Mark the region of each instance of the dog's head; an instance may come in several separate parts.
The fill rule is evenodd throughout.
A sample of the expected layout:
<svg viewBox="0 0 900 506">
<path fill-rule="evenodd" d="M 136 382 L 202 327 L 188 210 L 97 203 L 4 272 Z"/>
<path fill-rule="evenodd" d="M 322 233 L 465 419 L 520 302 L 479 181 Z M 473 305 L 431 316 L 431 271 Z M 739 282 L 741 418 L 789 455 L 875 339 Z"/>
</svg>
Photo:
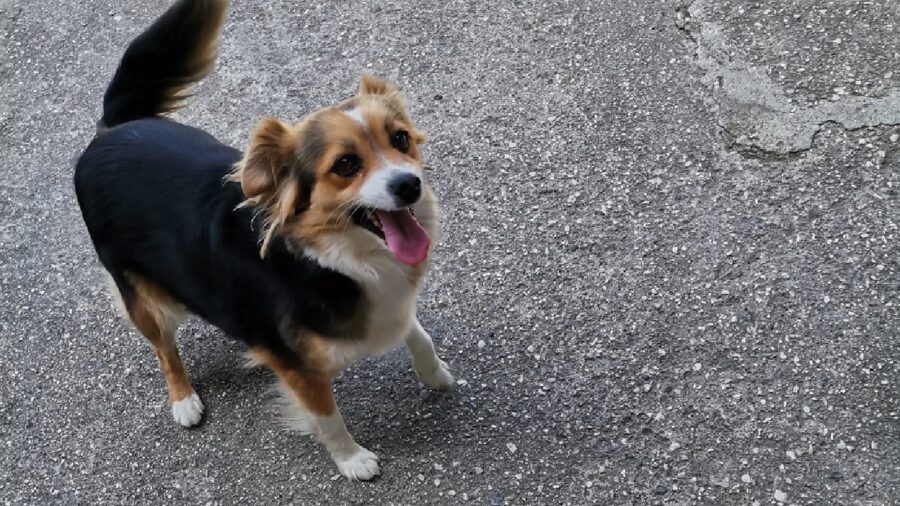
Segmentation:
<svg viewBox="0 0 900 506">
<path fill-rule="evenodd" d="M 263 234 L 261 254 L 265 255 L 271 236 L 278 234 L 307 246 L 323 245 L 338 235 L 364 231 L 390 251 L 400 262 L 412 266 L 422 263 L 427 256 L 431 239 L 416 219 L 412 209 L 426 190 L 419 146 L 426 139 L 412 124 L 399 91 L 381 79 L 365 75 L 356 96 L 337 106 L 318 110 L 295 125 L 289 125 L 273 118 L 264 118 L 252 133 L 248 149 L 229 178 L 240 183 L 247 205 L 258 206 L 267 216 L 267 226 Z"/>
</svg>

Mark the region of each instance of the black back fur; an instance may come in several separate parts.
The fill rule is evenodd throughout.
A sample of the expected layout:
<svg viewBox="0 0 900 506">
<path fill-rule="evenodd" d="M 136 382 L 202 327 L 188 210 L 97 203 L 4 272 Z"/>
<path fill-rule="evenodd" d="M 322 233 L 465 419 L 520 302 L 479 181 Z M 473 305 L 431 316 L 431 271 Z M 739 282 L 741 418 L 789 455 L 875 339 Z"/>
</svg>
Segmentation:
<svg viewBox="0 0 900 506">
<path fill-rule="evenodd" d="M 244 198 L 239 184 L 223 179 L 242 154 L 200 130 L 155 116 L 166 93 L 115 100 L 117 85 L 134 79 L 123 62 L 106 95 L 104 118 L 110 121 L 87 148 L 77 163 L 74 180 L 79 205 L 99 258 L 114 279 L 127 305 L 135 293 L 126 273 L 133 273 L 157 284 L 189 310 L 249 345 L 260 345 L 290 360 L 301 360 L 294 347 L 296 332 L 306 330 L 331 338 L 360 337 L 360 315 L 364 313 L 364 298 L 358 284 L 340 273 L 321 267 L 316 261 L 290 251 L 283 240 L 275 237 L 266 258 L 259 258 L 259 227 L 250 208 L 235 209 Z M 182 38 L 166 36 L 168 21 L 185 30 L 186 19 L 174 19 L 170 14 L 192 0 L 182 0 L 137 40 L 152 53 L 178 58 L 170 43 L 181 44 Z M 184 62 L 171 62 L 162 72 L 183 68 Z M 154 81 L 143 69 L 140 79 Z M 196 75 L 195 69 L 187 68 L 182 73 Z M 165 77 L 180 82 L 177 74 Z"/>
</svg>

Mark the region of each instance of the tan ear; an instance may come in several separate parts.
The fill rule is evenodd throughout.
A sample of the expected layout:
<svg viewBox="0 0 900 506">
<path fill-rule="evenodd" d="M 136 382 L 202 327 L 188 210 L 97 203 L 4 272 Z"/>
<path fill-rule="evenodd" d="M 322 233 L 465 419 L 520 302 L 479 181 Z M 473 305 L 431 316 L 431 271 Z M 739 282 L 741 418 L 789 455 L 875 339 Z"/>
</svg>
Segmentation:
<svg viewBox="0 0 900 506">
<path fill-rule="evenodd" d="M 398 89 L 386 81 L 378 77 L 371 74 L 364 74 L 362 77 L 357 94 L 358 96 L 371 95 L 376 95 L 389 96 L 398 94 Z"/>
<path fill-rule="evenodd" d="M 252 133 L 249 145 L 243 157 L 229 177 L 229 180 L 239 182 L 246 199 L 240 206 L 258 206 L 266 213 L 266 223 L 261 233 L 262 244 L 260 250 L 260 256 L 265 258 L 272 237 L 293 213 L 294 209 L 293 203 L 298 195 L 297 185 L 290 177 L 294 143 L 289 126 L 274 118 L 267 117 L 262 119 Z"/>
<path fill-rule="evenodd" d="M 384 100 L 398 113 L 405 117 L 407 116 L 405 99 L 399 89 L 386 81 L 378 77 L 371 74 L 363 74 L 357 95 L 358 97 L 373 96 L 377 96 Z M 414 130 L 410 132 L 414 142 L 421 144 L 425 142 L 425 134 Z"/>
<path fill-rule="evenodd" d="M 241 188 L 246 197 L 257 202 L 265 202 L 275 191 L 280 181 L 289 172 L 290 156 L 290 145 L 288 141 L 288 135 L 289 131 L 287 125 L 274 118 L 266 117 L 261 120 L 251 135 L 250 142 L 241 164 L 240 177 Z"/>
</svg>

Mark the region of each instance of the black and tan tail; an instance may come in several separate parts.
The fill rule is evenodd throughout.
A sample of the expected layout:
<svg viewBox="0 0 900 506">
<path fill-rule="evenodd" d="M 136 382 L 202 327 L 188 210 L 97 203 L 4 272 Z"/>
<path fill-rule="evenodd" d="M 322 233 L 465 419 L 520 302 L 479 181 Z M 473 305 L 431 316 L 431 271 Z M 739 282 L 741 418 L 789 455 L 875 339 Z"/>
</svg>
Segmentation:
<svg viewBox="0 0 900 506">
<path fill-rule="evenodd" d="M 98 129 L 106 129 L 133 120 L 161 115 L 178 109 L 189 94 L 190 87 L 211 71 L 218 52 L 218 37 L 228 4 L 228 0 L 179 0 L 129 45 L 104 96 L 103 115 L 98 125 Z"/>
</svg>

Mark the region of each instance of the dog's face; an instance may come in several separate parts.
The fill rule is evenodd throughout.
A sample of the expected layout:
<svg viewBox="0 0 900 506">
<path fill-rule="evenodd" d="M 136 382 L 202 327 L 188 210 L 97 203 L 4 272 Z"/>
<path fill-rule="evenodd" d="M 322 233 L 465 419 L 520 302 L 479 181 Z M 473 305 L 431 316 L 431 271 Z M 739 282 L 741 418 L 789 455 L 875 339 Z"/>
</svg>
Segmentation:
<svg viewBox="0 0 900 506">
<path fill-rule="evenodd" d="M 264 119 L 253 133 L 249 147 L 234 174 L 250 204 L 263 206 L 268 215 L 270 227 L 263 245 L 264 250 L 272 233 L 281 233 L 304 244 L 315 245 L 336 234 L 346 233 L 356 227 L 377 238 L 402 263 L 413 266 L 420 264 L 428 254 L 430 239 L 410 209 L 422 196 L 425 184 L 419 147 L 425 137 L 413 127 L 398 90 L 376 77 L 364 76 L 357 95 L 341 105 L 316 111 L 296 125 L 290 126 L 271 118 Z"/>
</svg>

